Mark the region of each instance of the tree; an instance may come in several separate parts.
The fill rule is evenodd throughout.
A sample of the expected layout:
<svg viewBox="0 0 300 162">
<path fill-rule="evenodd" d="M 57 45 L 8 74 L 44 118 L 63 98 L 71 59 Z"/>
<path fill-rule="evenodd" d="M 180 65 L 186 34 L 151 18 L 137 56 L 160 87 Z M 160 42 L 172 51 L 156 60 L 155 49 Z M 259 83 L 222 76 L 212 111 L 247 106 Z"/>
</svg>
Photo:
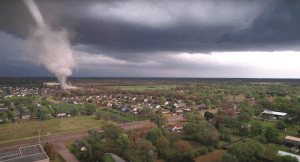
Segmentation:
<svg viewBox="0 0 300 162">
<path fill-rule="evenodd" d="M 113 102 L 112 104 L 112 108 L 115 109 L 117 109 L 118 106 L 116 106 L 118 105 Z"/>
<path fill-rule="evenodd" d="M 37 117 L 38 118 L 42 120 L 45 120 L 50 118 L 49 114 L 50 114 L 49 110 L 44 106 L 42 106 L 38 108 L 35 110 L 35 113 Z"/>
<path fill-rule="evenodd" d="M 79 113 L 79 109 L 78 108 L 74 108 L 72 112 L 72 116 L 77 116 Z"/>
<path fill-rule="evenodd" d="M 157 139 L 156 144 L 157 150 L 159 153 L 160 154 L 167 150 L 167 149 L 169 146 L 169 142 L 165 137 L 161 136 L 161 137 Z"/>
<path fill-rule="evenodd" d="M 238 123 L 237 118 L 230 116 L 225 116 L 222 121 L 223 121 L 224 124 L 231 129 L 234 134 L 235 127 L 236 129 L 238 125 Z"/>
<path fill-rule="evenodd" d="M 210 119 L 214 118 L 214 114 L 208 111 L 206 111 L 204 115 L 204 118 L 205 116 L 206 120 L 210 120 Z"/>
<path fill-rule="evenodd" d="M 90 129 L 89 131 L 88 129 L 88 134 L 91 136 L 95 136 L 99 134 L 97 129 Z"/>
<path fill-rule="evenodd" d="M 187 111 L 187 113 L 186 111 L 183 115 L 183 119 L 186 119 L 189 123 L 192 119 L 192 113 Z"/>
<path fill-rule="evenodd" d="M 235 155 L 229 154 L 230 153 L 226 153 L 222 154 L 222 156 L 221 161 L 224 162 L 238 162 L 238 161 Z"/>
<path fill-rule="evenodd" d="M 234 144 L 228 147 L 227 152 L 227 153 L 232 155 L 236 157 L 239 162 L 248 162 L 257 161 L 256 158 L 256 157 L 261 155 L 264 151 L 263 145 L 259 142 L 255 140 L 249 139 L 249 141 Z"/>
<path fill-rule="evenodd" d="M 108 138 L 115 140 L 119 137 L 120 134 L 124 132 L 124 129 L 122 127 L 118 126 L 116 126 L 110 123 L 106 123 L 106 124 L 101 127 L 101 128 L 104 132 L 103 133 L 103 137 Z"/>
<path fill-rule="evenodd" d="M 115 161 L 112 156 L 111 154 L 106 154 L 103 158 L 103 162 L 115 162 Z"/>
<path fill-rule="evenodd" d="M 252 117 L 252 115 L 251 117 L 248 113 L 244 112 L 240 112 L 240 116 L 239 114 L 238 119 L 240 122 L 249 123 L 247 122 L 251 121 Z"/>
<path fill-rule="evenodd" d="M 180 135 L 176 132 L 174 131 L 170 131 L 172 132 L 169 132 L 168 136 L 170 143 L 171 147 L 172 146 L 178 141 L 182 139 L 181 138 Z"/>
<path fill-rule="evenodd" d="M 295 157 L 289 155 L 286 155 L 282 156 L 277 156 L 274 161 L 275 162 L 298 162 L 298 159 Z"/>
<path fill-rule="evenodd" d="M 202 115 L 201 113 L 200 115 L 200 112 L 198 110 L 194 109 L 192 111 L 192 116 L 191 121 L 197 124 L 198 124 L 205 119 L 204 118 Z"/>
<path fill-rule="evenodd" d="M 183 133 L 187 135 L 191 136 L 192 139 L 196 139 L 196 136 L 199 131 L 198 132 L 198 128 L 196 124 L 191 122 L 189 123 L 188 123 L 184 125 L 183 126 Z"/>
<path fill-rule="evenodd" d="M 225 116 L 223 115 L 217 115 L 213 118 L 217 123 L 217 124 L 221 123 L 223 120 Z"/>
<path fill-rule="evenodd" d="M 54 144 L 50 144 L 47 142 L 44 147 L 44 150 L 48 156 L 50 160 L 56 160 L 58 155 L 58 152 L 55 147 Z"/>
<path fill-rule="evenodd" d="M 145 105 L 147 106 L 143 107 L 142 113 L 145 115 L 147 115 L 151 114 L 152 110 L 150 107 L 151 106 Z"/>
<path fill-rule="evenodd" d="M 137 143 L 134 148 L 135 148 L 136 158 L 137 158 L 141 161 L 146 162 L 153 162 L 155 161 L 154 156 L 155 158 L 155 152 L 154 154 L 155 148 L 156 147 L 152 146 L 151 142 L 148 141 L 144 139 L 139 139 Z"/>
<path fill-rule="evenodd" d="M 7 120 L 7 116 L 8 117 L 6 113 L 5 112 L 2 116 L 2 117 L 4 124 Z"/>
<path fill-rule="evenodd" d="M 224 126 L 226 125 L 222 123 L 223 124 L 219 124 L 218 129 L 219 130 L 221 134 L 221 138 L 225 139 L 226 139 L 228 133 L 229 133 L 228 129 Z M 224 134 L 224 138 L 223 137 Z"/>
<path fill-rule="evenodd" d="M 86 114 L 88 115 L 92 115 L 95 111 L 96 113 L 97 106 L 93 104 L 87 104 L 85 105 L 86 109 Z"/>
<path fill-rule="evenodd" d="M 155 114 L 153 114 L 150 120 L 150 121 L 155 123 L 158 127 L 159 128 L 160 128 L 164 125 L 168 123 L 168 121 L 167 117 L 163 116 L 162 112 L 160 111 L 162 110 L 158 110 Z"/>
<path fill-rule="evenodd" d="M 264 127 L 261 122 L 256 120 L 252 120 L 250 124 L 251 124 L 252 128 L 251 127 L 252 133 L 255 137 L 256 136 L 262 134 Z"/>
<path fill-rule="evenodd" d="M 118 152 L 121 157 L 125 154 L 123 153 L 126 152 L 130 147 L 130 141 L 128 137 L 122 134 L 121 133 L 116 141 L 116 144 L 118 148 Z"/>
<path fill-rule="evenodd" d="M 211 103 L 210 99 L 206 99 L 205 102 L 207 106 L 211 105 Z"/>
<path fill-rule="evenodd" d="M 218 142 L 219 136 L 218 138 L 218 133 L 217 129 L 213 126 L 205 122 L 203 122 L 197 125 L 197 131 L 196 140 L 199 142 L 209 146 L 216 145 Z"/>
<path fill-rule="evenodd" d="M 279 133 L 272 127 L 268 126 L 266 127 L 265 138 L 266 138 L 268 142 L 272 142 L 273 143 L 277 141 L 278 139 Z"/>
<path fill-rule="evenodd" d="M 162 133 L 160 128 L 154 128 L 156 129 L 149 130 L 146 136 L 146 139 L 150 141 L 154 147 L 155 145 L 156 147 L 156 142 L 158 138 L 162 136 Z"/>
<path fill-rule="evenodd" d="M 279 129 L 285 130 L 283 129 L 287 128 L 287 124 L 285 123 L 284 118 L 281 118 L 279 122 L 277 122 L 277 126 L 275 126 Z"/>
<path fill-rule="evenodd" d="M 246 123 L 241 123 L 239 127 L 239 132 L 241 136 L 245 136 L 248 137 L 248 136 L 251 132 L 250 126 Z"/>
<path fill-rule="evenodd" d="M 173 149 L 179 152 L 182 156 L 187 156 L 185 155 L 189 154 L 189 150 L 190 146 L 188 142 L 186 141 L 181 141 L 177 142 Z"/>
<path fill-rule="evenodd" d="M 99 120 L 102 118 L 102 114 L 100 112 L 96 112 L 96 119 Z"/>
</svg>

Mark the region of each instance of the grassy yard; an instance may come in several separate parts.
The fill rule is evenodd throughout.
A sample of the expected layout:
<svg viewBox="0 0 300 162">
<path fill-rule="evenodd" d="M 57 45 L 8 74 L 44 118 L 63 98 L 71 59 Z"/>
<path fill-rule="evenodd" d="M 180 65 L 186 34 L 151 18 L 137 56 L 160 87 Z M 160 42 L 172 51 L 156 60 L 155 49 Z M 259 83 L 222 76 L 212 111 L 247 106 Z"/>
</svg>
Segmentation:
<svg viewBox="0 0 300 162">
<path fill-rule="evenodd" d="M 167 90 L 173 88 L 177 87 L 175 86 L 177 85 L 145 85 L 141 86 L 108 86 L 106 87 L 112 88 L 116 88 L 124 90 L 136 90 L 140 91 L 147 90 Z"/>
<path fill-rule="evenodd" d="M 71 110 L 73 110 L 73 108 L 63 106 L 52 104 L 49 105 L 53 108 L 55 107 L 58 108 L 58 111 L 65 111 L 69 113 L 70 113 Z"/>
<path fill-rule="evenodd" d="M 119 114 L 117 113 L 112 112 L 104 109 L 97 109 L 97 111 L 102 113 L 103 114 L 107 114 L 111 116 L 118 117 L 119 117 Z M 120 119 L 132 122 L 135 121 L 136 121 L 136 116 L 128 116 L 120 115 L 120 118 Z M 138 116 L 137 121 L 141 121 L 150 120 L 150 117 L 145 117 L 139 118 Z"/>
<path fill-rule="evenodd" d="M 85 110 L 85 105 L 87 104 L 73 104 L 66 102 L 60 102 L 60 104 L 71 106 L 79 108 L 84 108 Z"/>
<path fill-rule="evenodd" d="M 83 116 L 81 117 L 73 117 L 58 119 L 49 120 L 41 121 L 35 121 L 22 123 L 18 123 L 16 127 L 17 131 L 17 139 L 38 137 L 38 133 L 37 130 L 41 130 L 41 136 L 47 136 L 47 132 L 51 132 L 51 135 L 56 134 L 86 131 L 93 128 L 100 128 L 103 124 L 107 123 L 103 120 L 95 120 L 95 116 Z M 1 132 L 0 137 L 0 143 L 6 142 L 9 140 L 14 140 L 15 136 L 14 134 L 15 132 L 15 124 L 1 124 L 0 127 Z"/>
<path fill-rule="evenodd" d="M 76 148 L 74 141 L 75 143 L 75 140 L 72 140 L 68 141 L 65 143 L 64 144 L 67 149 L 72 153 L 73 153 L 73 154 L 76 158 L 78 160 L 81 162 L 84 162 L 79 158 L 81 154 L 81 153 L 77 147 Z"/>
</svg>

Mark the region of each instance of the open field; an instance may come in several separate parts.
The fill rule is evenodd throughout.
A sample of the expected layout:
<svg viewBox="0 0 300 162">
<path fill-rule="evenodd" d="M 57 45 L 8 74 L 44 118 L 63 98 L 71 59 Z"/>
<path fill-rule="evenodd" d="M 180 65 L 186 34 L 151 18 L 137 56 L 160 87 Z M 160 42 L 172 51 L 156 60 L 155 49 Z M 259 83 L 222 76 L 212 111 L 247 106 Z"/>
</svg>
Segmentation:
<svg viewBox="0 0 300 162">
<path fill-rule="evenodd" d="M 220 162 L 221 160 L 222 154 L 227 152 L 225 151 L 227 150 L 217 149 L 219 150 L 215 150 L 212 152 L 207 153 L 206 155 L 202 155 L 195 159 L 196 162 Z"/>
<path fill-rule="evenodd" d="M 86 131 L 93 128 L 100 128 L 103 124 L 107 123 L 105 121 L 101 120 L 95 120 L 95 116 L 84 116 L 80 117 L 72 117 L 66 118 L 41 121 L 36 121 L 14 124 L 1 124 L 0 127 L 1 132 L 0 137 L 0 143 L 8 142 L 9 141 L 13 141 L 15 138 L 15 129 L 16 127 L 17 135 L 17 141 L 18 139 L 27 138 L 34 138 L 38 137 L 39 134 L 38 134 L 37 130 L 41 130 L 41 136 L 47 136 L 47 132 L 51 132 L 51 135 L 56 134 Z"/>
<path fill-rule="evenodd" d="M 66 102 L 60 102 L 59 104 L 70 106 L 78 108 L 81 108 L 85 109 L 86 104 L 73 104 Z"/>
<path fill-rule="evenodd" d="M 136 90 L 140 91 L 147 90 L 167 90 L 173 88 L 177 87 L 175 86 L 177 85 L 143 85 L 141 86 L 106 86 L 109 88 L 116 88 L 124 90 Z"/>
<path fill-rule="evenodd" d="M 107 114 L 111 116 L 118 117 L 119 117 L 119 114 L 117 113 L 112 112 L 104 109 L 97 109 L 97 111 L 102 113 L 103 114 Z M 120 119 L 125 120 L 131 122 L 136 121 L 136 116 L 130 116 L 120 115 L 120 118 Z M 145 117 L 141 118 L 137 118 L 137 121 L 141 121 L 150 120 L 150 117 Z"/>
<path fill-rule="evenodd" d="M 54 107 L 58 108 L 58 111 L 65 111 L 69 113 L 70 113 L 70 111 L 74 109 L 74 108 L 63 106 L 58 105 L 54 104 L 50 104 L 50 105 L 53 109 Z"/>
</svg>

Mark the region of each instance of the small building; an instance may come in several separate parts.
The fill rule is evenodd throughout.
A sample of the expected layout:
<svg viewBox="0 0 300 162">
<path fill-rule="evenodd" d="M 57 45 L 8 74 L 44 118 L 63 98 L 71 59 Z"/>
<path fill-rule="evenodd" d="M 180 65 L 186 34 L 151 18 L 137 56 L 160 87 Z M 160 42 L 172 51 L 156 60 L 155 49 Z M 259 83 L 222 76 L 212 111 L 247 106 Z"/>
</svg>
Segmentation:
<svg viewBox="0 0 300 162">
<path fill-rule="evenodd" d="M 291 143 L 297 146 L 300 145 L 300 138 L 290 136 L 286 136 L 285 139 L 285 143 Z"/>
<path fill-rule="evenodd" d="M 166 126 L 166 129 L 170 131 L 174 131 L 181 130 L 183 129 L 183 125 L 187 124 L 189 122 L 180 122 L 182 123 L 177 123 L 170 125 Z"/>
<path fill-rule="evenodd" d="M 67 112 L 65 111 L 57 111 L 56 113 L 55 111 L 55 116 L 66 116 L 67 114 Z"/>
<path fill-rule="evenodd" d="M 27 146 L 25 147 L 21 147 L 18 149 L 14 150 L 0 153 L 0 161 L 3 162 L 49 162 L 49 158 L 45 152 L 40 144 L 36 144 L 38 145 Z"/>
<path fill-rule="evenodd" d="M 294 157 L 295 157 L 299 160 L 297 161 L 300 161 L 300 156 L 286 152 L 279 150 L 277 154 L 277 155 L 282 156 L 288 155 Z"/>
<path fill-rule="evenodd" d="M 10 109 L 6 106 L 0 106 L 0 112 L 8 112 L 9 110 Z"/>
<path fill-rule="evenodd" d="M 273 115 L 274 116 L 273 119 L 278 120 L 281 118 L 283 118 L 288 119 L 289 117 L 290 116 L 286 113 L 282 112 L 278 112 L 265 110 L 265 111 L 262 112 L 263 117 L 266 117 L 268 115 Z"/>
<path fill-rule="evenodd" d="M 77 147 L 80 151 L 86 151 L 86 148 L 84 143 L 80 141 L 75 141 L 75 143 Z"/>
<path fill-rule="evenodd" d="M 173 108 L 170 110 L 174 113 L 181 114 L 183 113 L 183 109 L 179 108 Z"/>
<path fill-rule="evenodd" d="M 20 118 L 26 120 L 27 119 L 31 119 L 29 118 L 33 117 L 33 113 L 27 112 L 20 114 Z"/>
<path fill-rule="evenodd" d="M 1 115 L 0 117 L 0 122 L 4 122 L 3 118 L 2 117 Z M 8 119 L 9 118 L 6 118 L 6 122 Z"/>
<path fill-rule="evenodd" d="M 170 109 L 165 109 L 161 110 L 163 114 L 166 114 L 170 113 Z"/>
</svg>

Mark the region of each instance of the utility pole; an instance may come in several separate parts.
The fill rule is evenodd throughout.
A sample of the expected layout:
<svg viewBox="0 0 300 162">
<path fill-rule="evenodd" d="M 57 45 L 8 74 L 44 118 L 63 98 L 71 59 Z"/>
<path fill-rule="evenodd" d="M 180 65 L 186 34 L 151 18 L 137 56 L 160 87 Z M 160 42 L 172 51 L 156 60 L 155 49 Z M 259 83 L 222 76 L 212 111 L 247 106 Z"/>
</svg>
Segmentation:
<svg viewBox="0 0 300 162">
<path fill-rule="evenodd" d="M 17 132 L 16 131 L 17 121 L 15 121 L 15 139 L 16 141 L 16 136 Z"/>
<path fill-rule="evenodd" d="M 42 130 L 37 130 L 39 133 L 39 144 L 40 142 L 40 131 Z"/>
<path fill-rule="evenodd" d="M 62 124 L 62 116 L 60 116 L 61 118 L 61 126 Z"/>
</svg>

